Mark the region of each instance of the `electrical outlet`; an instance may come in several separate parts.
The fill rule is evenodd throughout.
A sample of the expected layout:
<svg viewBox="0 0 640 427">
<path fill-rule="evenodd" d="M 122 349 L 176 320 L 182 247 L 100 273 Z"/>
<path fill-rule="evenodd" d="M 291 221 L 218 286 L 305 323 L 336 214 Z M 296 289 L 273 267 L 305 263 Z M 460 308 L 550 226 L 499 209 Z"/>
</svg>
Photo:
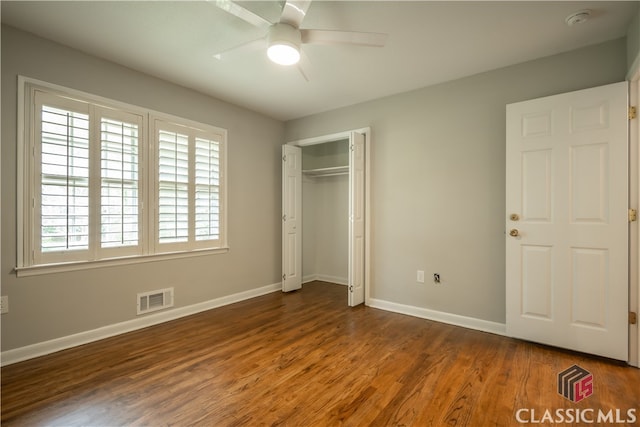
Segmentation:
<svg viewBox="0 0 640 427">
<path fill-rule="evenodd" d="M 441 283 L 440 274 L 436 273 L 434 273 L 433 277 L 434 283 Z"/>
<path fill-rule="evenodd" d="M 420 270 L 418 270 L 417 273 L 417 279 L 416 279 L 418 283 L 424 283 L 425 281 L 424 271 Z"/>
<path fill-rule="evenodd" d="M 0 298 L 0 314 L 4 314 L 9 312 L 8 297 L 9 296 L 3 296 L 1 297 Z"/>
</svg>

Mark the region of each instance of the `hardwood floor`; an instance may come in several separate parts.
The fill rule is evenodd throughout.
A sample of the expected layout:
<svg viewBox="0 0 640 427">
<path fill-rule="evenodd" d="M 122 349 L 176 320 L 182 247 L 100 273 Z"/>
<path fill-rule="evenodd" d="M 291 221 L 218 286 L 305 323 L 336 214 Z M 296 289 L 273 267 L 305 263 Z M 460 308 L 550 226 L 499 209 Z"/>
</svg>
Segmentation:
<svg viewBox="0 0 640 427">
<path fill-rule="evenodd" d="M 561 410 L 565 420 L 579 408 L 585 418 L 597 421 L 596 414 L 618 409 L 627 422 L 630 408 L 640 420 L 640 370 L 619 363 L 361 306 L 348 308 L 345 286 L 315 282 L 292 294 L 274 293 L 163 324 L 2 368 L 2 426 L 125 426 L 243 426 L 266 425 L 310 426 L 361 425 L 386 426 L 517 426 L 516 410 L 525 421 L 541 420 L 546 410 Z M 593 374 L 593 395 L 575 404 L 557 393 L 557 374 L 576 363 Z"/>
</svg>

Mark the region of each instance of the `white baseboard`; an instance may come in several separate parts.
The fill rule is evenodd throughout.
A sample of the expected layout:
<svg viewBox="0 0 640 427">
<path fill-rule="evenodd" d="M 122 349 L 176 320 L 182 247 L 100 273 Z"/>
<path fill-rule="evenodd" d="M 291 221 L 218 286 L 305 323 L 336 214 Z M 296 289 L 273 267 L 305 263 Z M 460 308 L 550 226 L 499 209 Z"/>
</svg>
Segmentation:
<svg viewBox="0 0 640 427">
<path fill-rule="evenodd" d="M 110 325 L 87 331 L 6 351 L 0 352 L 0 365 L 4 366 L 74 347 L 117 335 L 155 325 L 215 308 L 274 292 L 280 291 L 282 287 L 281 282 L 222 297 L 200 303 L 147 315 L 132 320 Z"/>
<path fill-rule="evenodd" d="M 367 305 L 371 307 L 430 320 L 453 325 L 495 334 L 500 335 L 506 335 L 506 324 L 469 317 L 418 307 L 396 303 L 378 299 L 370 298 Z"/>
<path fill-rule="evenodd" d="M 316 274 L 312 275 L 308 275 L 303 277 L 303 283 L 307 283 L 315 280 L 328 282 L 343 285 L 348 285 L 348 278 L 333 276 L 321 274 Z"/>
</svg>

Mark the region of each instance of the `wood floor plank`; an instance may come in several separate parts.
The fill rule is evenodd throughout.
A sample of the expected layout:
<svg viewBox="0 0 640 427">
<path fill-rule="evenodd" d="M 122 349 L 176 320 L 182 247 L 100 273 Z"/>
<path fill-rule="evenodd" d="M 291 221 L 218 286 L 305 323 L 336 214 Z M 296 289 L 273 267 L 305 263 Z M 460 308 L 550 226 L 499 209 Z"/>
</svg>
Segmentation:
<svg viewBox="0 0 640 427">
<path fill-rule="evenodd" d="M 634 409 L 640 419 L 640 370 L 612 361 L 365 307 L 346 307 L 346 287 L 314 281 L 295 293 L 275 293 L 2 368 L 1 422 L 3 426 L 163 426 L 448 426 L 516 426 L 515 412 L 521 407 L 541 415 L 547 410 L 603 409 Z M 576 363 L 594 375 L 594 394 L 575 404 L 557 393 L 557 373 Z"/>
</svg>

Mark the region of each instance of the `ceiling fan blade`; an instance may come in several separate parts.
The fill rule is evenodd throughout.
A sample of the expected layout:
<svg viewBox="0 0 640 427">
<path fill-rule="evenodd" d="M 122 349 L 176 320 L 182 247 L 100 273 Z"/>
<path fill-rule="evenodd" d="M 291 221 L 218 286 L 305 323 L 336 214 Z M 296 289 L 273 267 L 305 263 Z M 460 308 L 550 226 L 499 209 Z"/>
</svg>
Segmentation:
<svg viewBox="0 0 640 427">
<path fill-rule="evenodd" d="M 309 82 L 310 80 L 307 74 L 307 72 L 305 68 L 300 64 L 298 64 L 297 67 L 300 73 L 305 80 L 305 81 Z"/>
<path fill-rule="evenodd" d="M 360 32 L 326 30 L 304 29 L 300 29 L 301 35 L 302 43 L 317 44 L 326 44 L 330 45 L 343 44 L 364 46 L 373 47 L 383 47 L 389 35 L 382 33 Z"/>
<path fill-rule="evenodd" d="M 272 23 L 258 15 L 230 0 L 206 0 L 212 3 L 217 7 L 259 28 L 268 29 L 272 24 Z"/>
<path fill-rule="evenodd" d="M 264 37 L 249 41 L 232 47 L 223 51 L 214 54 L 213 57 L 219 60 L 224 60 L 236 53 L 242 50 L 247 51 L 260 49 L 266 47 L 266 42 Z"/>
<path fill-rule="evenodd" d="M 299 63 L 297 64 L 297 68 L 300 73 L 305 80 L 305 81 L 309 82 L 310 80 L 310 75 L 308 70 L 311 69 L 311 63 L 308 57 L 304 52 L 305 51 L 301 50 L 301 59 Z"/>
<path fill-rule="evenodd" d="M 279 23 L 285 23 L 294 26 L 295 28 L 299 28 L 302 22 L 311 3 L 311 0 L 287 0 L 284 5 L 280 19 Z"/>
</svg>

